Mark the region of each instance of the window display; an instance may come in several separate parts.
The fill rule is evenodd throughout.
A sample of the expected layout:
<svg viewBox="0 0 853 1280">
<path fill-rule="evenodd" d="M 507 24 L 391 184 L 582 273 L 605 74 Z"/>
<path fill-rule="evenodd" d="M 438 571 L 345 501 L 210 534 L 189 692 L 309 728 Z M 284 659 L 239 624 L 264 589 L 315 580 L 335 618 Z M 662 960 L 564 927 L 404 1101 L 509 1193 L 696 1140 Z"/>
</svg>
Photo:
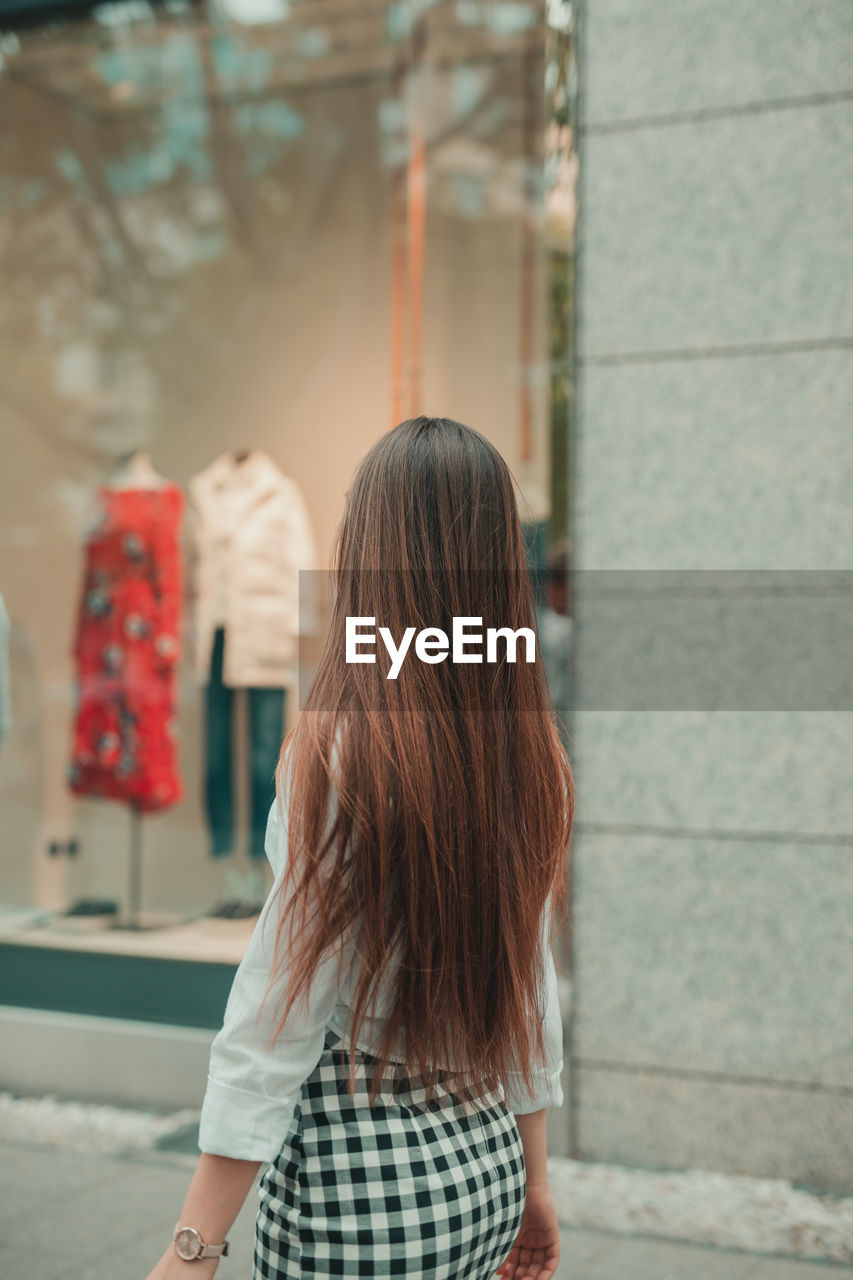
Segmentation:
<svg viewBox="0 0 853 1280">
<path fill-rule="evenodd" d="M 354 466 L 385 428 L 420 412 L 452 415 L 492 438 L 513 470 L 542 586 L 540 628 L 559 662 L 568 642 L 568 434 L 572 400 L 573 60 L 567 5 L 382 6 L 333 12 L 323 5 L 260 7 L 234 3 L 113 4 L 0 33 L 0 112 L 4 120 L 3 284 L 0 329 L 5 360 L 4 427 L 11 449 L 0 513 L 0 931 L 7 943 L 230 963 L 239 959 L 272 879 L 263 843 L 281 737 L 299 714 L 300 570 L 323 570 Z M 568 683 L 555 675 L 562 709 Z"/>
</svg>

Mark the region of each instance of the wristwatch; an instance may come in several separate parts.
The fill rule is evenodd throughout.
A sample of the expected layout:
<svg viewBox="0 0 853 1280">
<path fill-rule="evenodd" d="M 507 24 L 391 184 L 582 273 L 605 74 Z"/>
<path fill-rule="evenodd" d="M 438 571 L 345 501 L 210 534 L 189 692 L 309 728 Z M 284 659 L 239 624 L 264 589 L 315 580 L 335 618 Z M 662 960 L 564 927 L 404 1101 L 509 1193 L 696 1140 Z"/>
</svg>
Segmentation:
<svg viewBox="0 0 853 1280">
<path fill-rule="evenodd" d="M 197 1230 L 188 1226 L 182 1226 L 179 1221 L 176 1225 L 173 1237 L 173 1242 L 176 1252 L 181 1259 L 187 1261 L 192 1261 L 207 1257 L 218 1257 L 227 1256 L 229 1252 L 229 1244 L 227 1240 L 221 1244 L 215 1245 L 205 1243 Z"/>
</svg>

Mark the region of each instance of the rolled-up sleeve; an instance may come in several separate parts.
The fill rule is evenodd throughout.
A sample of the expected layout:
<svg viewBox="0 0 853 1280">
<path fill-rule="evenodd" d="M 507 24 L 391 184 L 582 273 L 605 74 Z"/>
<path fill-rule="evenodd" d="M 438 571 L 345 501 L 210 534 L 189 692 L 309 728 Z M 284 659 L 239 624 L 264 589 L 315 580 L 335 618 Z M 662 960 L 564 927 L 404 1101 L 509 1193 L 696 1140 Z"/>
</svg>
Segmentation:
<svg viewBox="0 0 853 1280">
<path fill-rule="evenodd" d="M 559 1003 L 556 969 L 550 942 L 550 900 L 542 919 L 541 944 L 543 951 L 544 984 L 542 989 L 544 1017 L 543 1022 L 545 1061 L 541 1065 L 534 1060 L 532 1067 L 533 1094 L 529 1091 L 521 1072 L 510 1073 L 505 1082 L 505 1098 L 509 1110 L 516 1114 L 525 1114 L 547 1107 L 560 1107 L 565 1100 L 562 1085 L 563 1057 L 563 1029 Z"/>
<path fill-rule="evenodd" d="M 289 1011 L 288 1018 L 272 1049 L 265 1048 L 281 1007 L 281 981 L 286 982 L 286 968 L 261 1010 L 264 993 L 271 973 L 280 895 L 275 895 L 286 868 L 287 838 L 277 796 L 271 807 L 266 830 L 266 852 L 276 878 L 234 978 L 226 1006 L 223 1023 L 211 1046 L 207 1084 L 200 1117 L 199 1148 L 201 1152 L 270 1163 L 280 1151 L 305 1079 L 310 1075 L 322 1055 L 326 1028 L 336 1002 L 338 983 L 336 958 L 325 956 L 313 977 L 307 1004 L 300 998 Z"/>
</svg>

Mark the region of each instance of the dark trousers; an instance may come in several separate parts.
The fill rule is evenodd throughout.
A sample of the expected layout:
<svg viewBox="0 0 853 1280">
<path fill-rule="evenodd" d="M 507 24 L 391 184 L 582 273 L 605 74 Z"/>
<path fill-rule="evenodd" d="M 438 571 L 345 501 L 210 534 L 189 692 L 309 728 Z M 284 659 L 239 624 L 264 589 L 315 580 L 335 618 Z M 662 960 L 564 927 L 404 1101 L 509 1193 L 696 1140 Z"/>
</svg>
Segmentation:
<svg viewBox="0 0 853 1280">
<path fill-rule="evenodd" d="M 210 675 L 205 696 L 206 744 L 205 792 L 211 855 L 216 858 L 228 856 L 234 848 L 233 741 L 232 727 L 234 690 L 222 683 L 225 630 L 220 627 L 215 632 Z M 285 705 L 285 690 L 281 688 L 249 688 L 247 692 L 249 741 L 250 827 L 249 854 L 259 860 L 265 857 L 265 835 L 269 810 L 275 795 L 275 772 L 283 737 Z"/>
</svg>

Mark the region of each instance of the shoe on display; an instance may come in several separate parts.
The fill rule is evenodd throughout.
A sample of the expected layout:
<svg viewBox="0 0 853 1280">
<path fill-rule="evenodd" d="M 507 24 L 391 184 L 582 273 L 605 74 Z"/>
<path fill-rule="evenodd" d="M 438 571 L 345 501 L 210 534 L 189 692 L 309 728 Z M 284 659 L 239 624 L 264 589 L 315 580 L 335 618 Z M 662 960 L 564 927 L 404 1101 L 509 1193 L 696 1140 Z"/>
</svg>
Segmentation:
<svg viewBox="0 0 853 1280">
<path fill-rule="evenodd" d="M 254 904 L 242 902 L 238 904 L 230 918 L 235 919 L 247 919 L 259 915 L 262 908 Z"/>
<path fill-rule="evenodd" d="M 217 904 L 204 914 L 204 918 L 232 918 L 234 910 L 240 907 L 239 901 L 235 900 L 227 900 Z"/>
<path fill-rule="evenodd" d="M 78 900 L 63 914 L 70 917 L 83 917 L 113 915 L 117 915 L 119 910 L 118 903 L 112 900 L 91 898 Z"/>
</svg>

